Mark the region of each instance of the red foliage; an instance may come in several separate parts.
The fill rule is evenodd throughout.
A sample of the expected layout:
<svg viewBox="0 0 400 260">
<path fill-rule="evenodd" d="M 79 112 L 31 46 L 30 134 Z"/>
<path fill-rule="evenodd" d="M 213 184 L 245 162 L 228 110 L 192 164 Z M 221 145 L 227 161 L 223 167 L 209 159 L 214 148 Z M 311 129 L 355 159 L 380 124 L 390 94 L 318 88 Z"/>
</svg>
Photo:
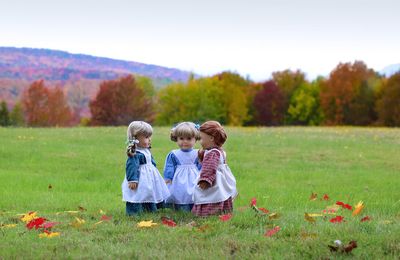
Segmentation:
<svg viewBox="0 0 400 260">
<path fill-rule="evenodd" d="M 32 229 L 34 226 L 35 228 L 36 229 L 44 227 L 42 225 L 45 223 L 46 219 L 41 217 L 37 218 L 36 218 L 32 220 L 28 223 L 27 222 L 26 226 L 28 229 Z"/>
<path fill-rule="evenodd" d="M 116 80 L 105 81 L 100 85 L 100 89 L 95 99 L 90 102 L 90 110 L 92 115 L 92 119 L 91 123 L 94 125 L 127 125 L 133 120 L 139 120 L 152 121 L 153 117 L 153 106 L 151 98 L 146 96 L 146 94 L 142 88 L 137 85 L 134 77 L 130 75 Z"/>
<path fill-rule="evenodd" d="M 337 216 L 331 219 L 330 220 L 331 223 L 341 223 L 343 221 L 344 217 L 340 216 Z"/>
<path fill-rule="evenodd" d="M 283 123 L 284 115 L 285 111 L 284 96 L 282 92 L 275 82 L 271 80 L 266 82 L 262 84 L 263 88 L 259 91 L 256 94 L 253 101 L 255 112 L 255 120 L 256 124 L 263 125 L 273 126 L 274 125 L 279 125 Z"/>
<path fill-rule="evenodd" d="M 232 218 L 232 214 L 227 214 L 219 216 L 219 219 L 224 222 L 230 220 Z"/>
<path fill-rule="evenodd" d="M 167 225 L 165 226 L 173 227 L 177 226 L 176 222 L 173 221 L 173 220 L 166 217 L 162 217 L 162 224 Z"/>
<path fill-rule="evenodd" d="M 275 234 L 279 231 L 280 231 L 280 227 L 278 226 L 274 227 L 273 229 L 266 231 L 266 234 L 265 232 L 264 236 L 269 237 L 273 236 Z"/>
<path fill-rule="evenodd" d="M 24 92 L 22 99 L 26 121 L 29 126 L 65 126 L 69 125 L 71 117 L 71 113 L 66 101 L 63 91 L 59 88 L 51 90 L 45 86 L 43 80 L 33 82 Z"/>
</svg>

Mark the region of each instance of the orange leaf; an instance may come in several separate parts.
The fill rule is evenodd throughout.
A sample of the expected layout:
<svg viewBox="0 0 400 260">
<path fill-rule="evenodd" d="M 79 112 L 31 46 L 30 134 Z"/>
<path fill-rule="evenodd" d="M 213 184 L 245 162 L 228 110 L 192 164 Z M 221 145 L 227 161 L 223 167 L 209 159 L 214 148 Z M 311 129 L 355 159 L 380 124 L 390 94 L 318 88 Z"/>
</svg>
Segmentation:
<svg viewBox="0 0 400 260">
<path fill-rule="evenodd" d="M 265 232 L 264 236 L 269 237 L 270 237 L 275 234 L 280 230 L 280 227 L 278 226 L 274 227 L 273 229 L 266 231 L 266 234 Z"/>
<path fill-rule="evenodd" d="M 317 193 L 312 192 L 311 196 L 310 196 L 309 200 L 312 200 L 313 201 L 317 199 Z"/>
<path fill-rule="evenodd" d="M 352 216 L 356 216 L 357 215 L 363 210 L 364 206 L 363 202 L 361 200 L 355 207 L 355 209 L 352 214 Z"/>
</svg>

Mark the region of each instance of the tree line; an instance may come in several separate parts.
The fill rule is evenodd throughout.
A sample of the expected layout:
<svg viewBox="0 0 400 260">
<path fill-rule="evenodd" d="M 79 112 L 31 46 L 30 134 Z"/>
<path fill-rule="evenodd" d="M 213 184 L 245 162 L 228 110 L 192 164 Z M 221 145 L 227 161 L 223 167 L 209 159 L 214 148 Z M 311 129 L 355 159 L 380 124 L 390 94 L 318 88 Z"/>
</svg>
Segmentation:
<svg viewBox="0 0 400 260">
<path fill-rule="evenodd" d="M 144 120 L 159 125 L 172 125 L 181 121 L 203 122 L 211 119 L 219 121 L 224 125 L 241 126 L 253 125 L 260 126 L 303 125 L 348 125 L 367 126 L 371 125 L 400 126 L 400 72 L 388 77 L 380 75 L 360 60 L 353 63 L 340 63 L 326 78 L 321 77 L 309 82 L 303 72 L 286 70 L 273 73 L 271 79 L 264 82 L 253 82 L 233 72 L 224 72 L 208 77 L 197 78 L 193 76 L 185 83 L 173 83 L 157 91 L 149 78 L 131 75 L 114 80 L 107 80 L 102 82 L 96 95 L 89 103 L 91 118 L 79 118 L 79 113 L 70 107 L 61 88 L 49 88 L 42 79 L 34 82 L 24 91 L 19 103 L 18 101 L 10 112 L 6 103 L 1 101 L 0 112 L 0 125 L 5 126 L 9 125 L 38 127 L 84 125 L 107 125 L 111 126 L 126 125 L 133 120 Z"/>
</svg>

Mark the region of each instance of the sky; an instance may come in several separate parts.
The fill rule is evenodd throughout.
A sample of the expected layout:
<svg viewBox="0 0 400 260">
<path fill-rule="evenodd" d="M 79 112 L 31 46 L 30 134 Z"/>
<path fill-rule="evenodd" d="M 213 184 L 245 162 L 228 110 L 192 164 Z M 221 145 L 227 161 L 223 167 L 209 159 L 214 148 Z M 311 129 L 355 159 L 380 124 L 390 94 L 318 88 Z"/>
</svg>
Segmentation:
<svg viewBox="0 0 400 260">
<path fill-rule="evenodd" d="M 0 0 L 0 47 L 21 47 L 44 48 L 145 63 L 190 71 L 200 75 L 207 76 L 224 71 L 236 72 L 255 81 L 269 80 L 272 72 L 288 69 L 303 71 L 310 80 L 319 75 L 327 76 L 340 62 L 353 62 L 361 59 L 369 67 L 378 71 L 389 65 L 400 63 L 400 1 L 395 0 L 212 0 L 80 0 Z"/>
</svg>

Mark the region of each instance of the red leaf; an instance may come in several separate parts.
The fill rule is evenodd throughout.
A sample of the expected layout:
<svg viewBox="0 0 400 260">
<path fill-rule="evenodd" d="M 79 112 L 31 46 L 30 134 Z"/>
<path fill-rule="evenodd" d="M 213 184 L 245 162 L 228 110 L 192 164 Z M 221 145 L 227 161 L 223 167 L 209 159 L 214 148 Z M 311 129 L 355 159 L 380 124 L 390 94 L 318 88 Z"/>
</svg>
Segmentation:
<svg viewBox="0 0 400 260">
<path fill-rule="evenodd" d="M 372 219 L 368 216 L 366 216 L 362 218 L 361 221 L 362 222 L 369 221 Z"/>
<path fill-rule="evenodd" d="M 341 223 L 343 221 L 344 217 L 340 216 L 337 216 L 331 219 L 330 220 L 331 223 Z"/>
<path fill-rule="evenodd" d="M 255 206 L 257 202 L 256 198 L 252 198 L 251 201 L 250 205 L 253 206 Z"/>
<path fill-rule="evenodd" d="M 280 227 L 278 226 L 274 227 L 273 229 L 266 231 L 266 234 L 265 232 L 264 236 L 269 237 L 270 237 L 275 234 L 280 230 Z"/>
<path fill-rule="evenodd" d="M 60 222 L 46 222 L 41 226 L 45 229 L 50 229 L 54 226 L 58 224 L 60 224 Z"/>
<path fill-rule="evenodd" d="M 110 221 L 112 218 L 112 216 L 110 216 L 102 215 L 101 220 L 104 221 Z"/>
<path fill-rule="evenodd" d="M 266 214 L 268 214 L 270 211 L 264 208 L 258 208 L 258 209 Z"/>
<path fill-rule="evenodd" d="M 170 227 L 175 227 L 177 224 L 171 219 L 164 217 L 162 217 L 162 224 L 163 224 Z"/>
<path fill-rule="evenodd" d="M 338 201 L 337 200 L 336 205 L 344 206 L 344 203 L 340 201 Z"/>
<path fill-rule="evenodd" d="M 227 214 L 219 216 L 219 219 L 222 221 L 227 221 L 231 219 L 232 218 L 232 214 Z"/>
<path fill-rule="evenodd" d="M 328 201 L 330 199 L 328 195 L 326 194 L 324 194 L 323 199 L 324 200 Z"/>
<path fill-rule="evenodd" d="M 343 205 L 343 208 L 350 210 L 352 210 L 352 206 L 348 204 L 344 204 L 346 205 Z"/>
<path fill-rule="evenodd" d="M 35 227 L 35 229 L 41 228 L 43 223 L 47 220 L 44 218 L 39 217 L 39 218 L 34 219 L 29 222 L 26 226 L 28 229 L 33 229 L 31 228 Z"/>
</svg>

